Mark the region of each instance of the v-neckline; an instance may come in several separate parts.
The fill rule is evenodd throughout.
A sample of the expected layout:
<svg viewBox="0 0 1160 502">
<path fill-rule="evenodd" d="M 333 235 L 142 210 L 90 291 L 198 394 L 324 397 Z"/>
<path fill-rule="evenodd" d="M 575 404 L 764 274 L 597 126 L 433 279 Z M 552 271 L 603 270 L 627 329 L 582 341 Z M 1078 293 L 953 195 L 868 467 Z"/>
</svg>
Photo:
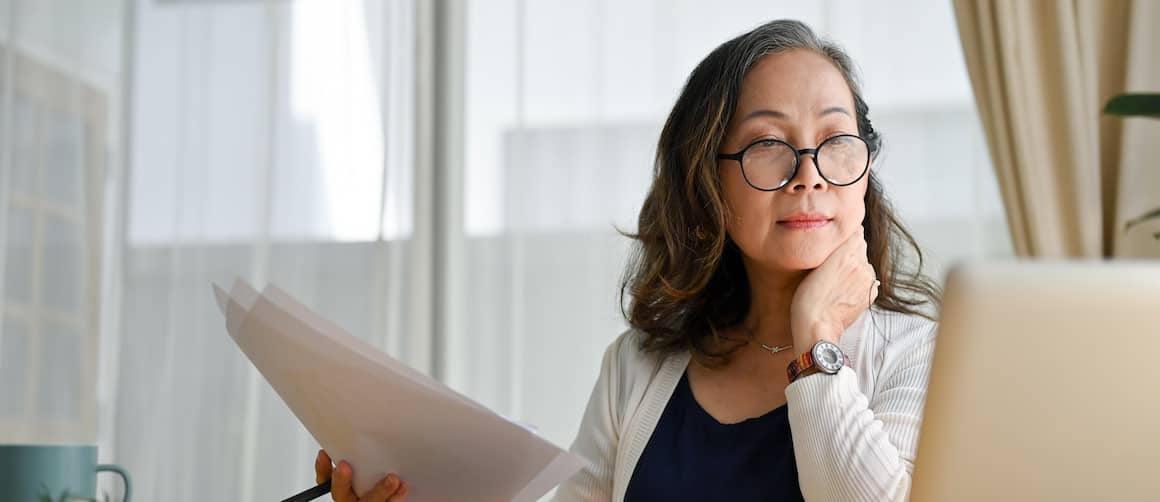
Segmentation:
<svg viewBox="0 0 1160 502">
<path fill-rule="evenodd" d="M 696 413 L 717 426 L 724 428 L 739 427 L 755 422 L 762 422 L 766 421 L 772 417 L 787 411 L 788 403 L 785 403 L 758 416 L 747 418 L 741 421 L 732 423 L 724 423 L 720 421 L 705 409 L 697 399 L 695 394 L 692 390 L 691 383 L 688 378 L 688 372 L 686 368 L 677 385 L 677 392 L 683 392 L 690 402 L 690 406 Z"/>
</svg>

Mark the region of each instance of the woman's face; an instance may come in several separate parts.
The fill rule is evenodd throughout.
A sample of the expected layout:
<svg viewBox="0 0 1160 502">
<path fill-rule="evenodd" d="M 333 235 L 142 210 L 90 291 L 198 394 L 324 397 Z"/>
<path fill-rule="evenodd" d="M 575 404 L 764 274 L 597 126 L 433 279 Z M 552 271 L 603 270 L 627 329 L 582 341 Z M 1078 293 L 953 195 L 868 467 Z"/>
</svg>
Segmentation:
<svg viewBox="0 0 1160 502">
<path fill-rule="evenodd" d="M 725 198 L 731 214 L 726 230 L 744 255 L 747 267 L 756 266 L 772 271 L 797 271 L 815 269 L 847 238 L 860 230 L 865 211 L 863 199 L 867 188 L 868 176 L 849 186 L 834 186 L 818 174 L 812 155 L 803 154 L 796 175 L 781 189 L 769 192 L 756 190 L 745 181 L 740 164 L 734 160 L 717 160 Z M 728 126 L 719 153 L 733 154 L 757 141 L 771 138 L 786 142 L 798 149 L 816 148 L 826 139 L 839 134 L 858 135 L 852 92 L 837 67 L 825 57 L 809 50 L 792 50 L 766 56 L 753 66 L 743 81 L 737 108 Z"/>
</svg>

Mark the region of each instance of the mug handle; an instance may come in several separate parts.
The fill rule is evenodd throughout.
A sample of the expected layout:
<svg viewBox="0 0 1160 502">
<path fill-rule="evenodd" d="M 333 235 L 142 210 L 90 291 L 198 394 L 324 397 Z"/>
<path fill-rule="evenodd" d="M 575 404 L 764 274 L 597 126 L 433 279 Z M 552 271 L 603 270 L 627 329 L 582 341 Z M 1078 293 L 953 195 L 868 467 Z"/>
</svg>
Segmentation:
<svg viewBox="0 0 1160 502">
<path fill-rule="evenodd" d="M 130 502 L 131 490 L 131 486 L 130 477 L 127 471 L 121 466 L 113 464 L 101 464 L 96 466 L 96 471 L 99 472 L 105 471 L 117 473 L 122 478 L 124 485 L 124 495 L 123 502 Z"/>
</svg>

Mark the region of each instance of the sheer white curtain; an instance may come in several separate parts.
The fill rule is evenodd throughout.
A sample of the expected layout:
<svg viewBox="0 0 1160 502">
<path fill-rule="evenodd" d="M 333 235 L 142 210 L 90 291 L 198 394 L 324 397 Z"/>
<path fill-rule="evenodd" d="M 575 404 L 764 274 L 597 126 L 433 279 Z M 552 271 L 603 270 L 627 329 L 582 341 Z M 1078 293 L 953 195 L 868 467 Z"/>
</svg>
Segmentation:
<svg viewBox="0 0 1160 502">
<path fill-rule="evenodd" d="M 103 220 L 112 180 L 121 161 L 119 116 L 123 38 L 123 1 L 105 0 L 80 3 L 59 0 L 0 0 L 0 443 L 93 443 L 97 441 L 98 364 L 101 299 L 105 283 L 101 281 L 104 234 Z"/>
<path fill-rule="evenodd" d="M 414 245 L 416 4 L 408 0 L 381 1 L 207 2 L 0 0 L 0 443 L 99 443 L 101 460 L 119 462 L 133 473 L 138 500 L 276 500 L 311 483 L 315 444 L 223 332 L 211 299 L 209 283 L 240 276 L 258 284 L 276 282 L 358 335 L 422 370 L 431 367 L 428 309 L 414 314 L 429 278 L 414 279 Z"/>
<path fill-rule="evenodd" d="M 889 8 L 852 0 L 809 2 L 746 0 L 707 2 L 687 0 L 601 0 L 592 2 L 502 0 L 469 2 L 467 13 L 464 196 L 466 274 L 452 293 L 471 327 L 448 331 L 445 355 L 448 381 L 498 410 L 541 426 L 543 433 L 563 446 L 571 441 L 598 370 L 602 348 L 625 327 L 617 312 L 617 281 L 630 243 L 613 229 L 635 230 L 635 216 L 648 184 L 655 144 L 663 121 L 691 69 L 718 44 L 767 20 L 796 17 L 843 44 L 861 67 L 872 119 L 885 138 L 885 153 L 877 164 L 889 196 L 928 254 L 930 274 L 941 280 L 945 265 L 959 258 L 1012 254 L 1002 208 L 976 113 L 950 3 L 913 0 L 889 2 Z"/>
<path fill-rule="evenodd" d="M 316 444 L 224 332 L 210 289 L 210 281 L 228 283 L 237 275 L 258 285 L 274 282 L 362 338 L 421 369 L 429 365 L 426 334 L 412 331 L 410 309 L 414 93 L 414 4 L 410 2 L 300 0 L 293 2 L 137 2 L 135 27 L 130 168 L 126 182 L 120 306 L 105 313 L 117 317 L 111 375 L 115 389 L 110 438 L 113 456 L 133 472 L 140 500 L 279 500 L 311 484 Z"/>
</svg>

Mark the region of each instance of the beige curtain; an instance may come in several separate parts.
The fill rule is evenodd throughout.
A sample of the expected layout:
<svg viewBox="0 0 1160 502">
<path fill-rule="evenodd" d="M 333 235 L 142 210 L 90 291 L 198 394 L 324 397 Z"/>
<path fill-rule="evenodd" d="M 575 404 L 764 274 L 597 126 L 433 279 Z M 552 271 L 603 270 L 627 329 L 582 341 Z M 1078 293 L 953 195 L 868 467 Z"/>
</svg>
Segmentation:
<svg viewBox="0 0 1160 502">
<path fill-rule="evenodd" d="M 1156 143 L 1160 142 L 1160 129 L 1145 120 L 1104 117 L 1100 111 L 1109 97 L 1124 91 L 1160 91 L 1160 76 L 1154 59 L 1160 52 L 1154 32 L 1160 24 L 1160 8 L 1150 0 L 1057 0 L 1053 1 L 953 0 L 964 53 L 1006 209 L 1016 253 L 1023 256 L 1105 256 L 1155 253 L 1160 244 L 1148 242 L 1157 225 L 1141 225 L 1125 236 L 1122 222 L 1160 203 L 1160 178 Z"/>
</svg>

